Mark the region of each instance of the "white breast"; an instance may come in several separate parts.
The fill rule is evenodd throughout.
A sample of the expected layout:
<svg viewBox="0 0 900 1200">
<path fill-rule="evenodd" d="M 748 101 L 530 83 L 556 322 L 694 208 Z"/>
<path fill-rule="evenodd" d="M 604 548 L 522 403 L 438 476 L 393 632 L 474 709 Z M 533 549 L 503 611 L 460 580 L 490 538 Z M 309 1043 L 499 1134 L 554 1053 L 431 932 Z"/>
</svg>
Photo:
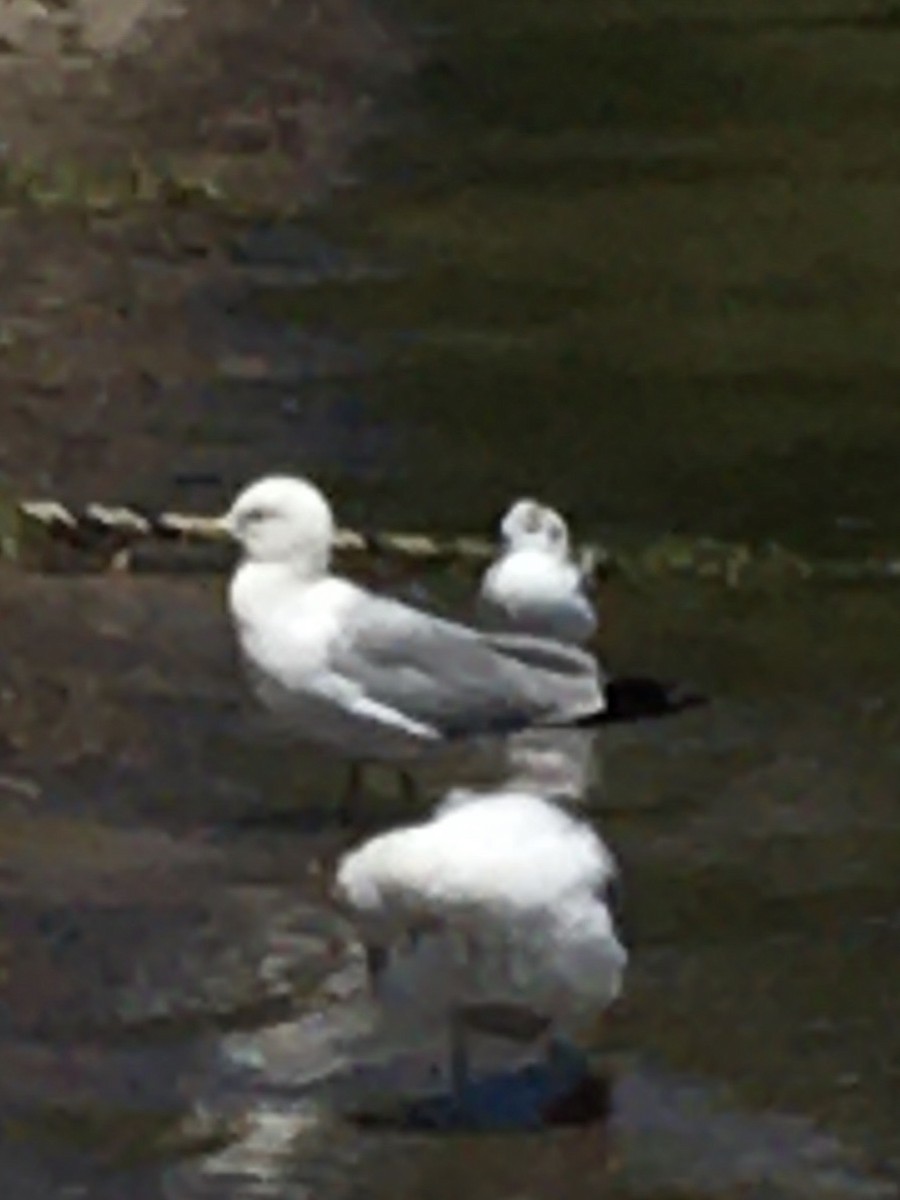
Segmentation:
<svg viewBox="0 0 900 1200">
<path fill-rule="evenodd" d="M 597 623 L 596 613 L 582 589 L 580 574 L 572 563 L 562 561 L 540 550 L 528 548 L 504 555 L 485 575 L 481 596 L 484 611 L 487 616 L 499 617 L 508 627 L 577 643 L 585 641 L 594 634 Z"/>
<path fill-rule="evenodd" d="M 341 580 L 326 579 L 307 584 L 292 580 L 282 567 L 247 562 L 238 570 L 232 582 L 229 599 L 242 649 L 252 667 L 264 677 L 288 687 L 301 685 L 325 667 L 333 641 L 339 634 L 344 614 L 353 602 L 353 589 Z"/>
</svg>

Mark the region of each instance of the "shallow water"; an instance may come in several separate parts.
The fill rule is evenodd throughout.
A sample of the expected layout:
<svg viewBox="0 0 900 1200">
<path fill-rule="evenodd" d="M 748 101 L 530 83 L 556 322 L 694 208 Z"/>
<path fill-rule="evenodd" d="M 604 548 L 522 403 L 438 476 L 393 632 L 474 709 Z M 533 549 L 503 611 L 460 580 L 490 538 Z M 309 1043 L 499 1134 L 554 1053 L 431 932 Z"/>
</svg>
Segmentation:
<svg viewBox="0 0 900 1200">
<path fill-rule="evenodd" d="M 604 735 L 604 786 L 596 817 L 621 859 L 625 883 L 625 932 L 634 955 L 625 998 L 598 1030 L 595 1069 L 610 1085 L 609 1109 L 591 1102 L 571 1127 L 480 1135 L 405 1130 L 403 1098 L 439 1086 L 426 1072 L 441 1046 L 371 1045 L 362 971 L 341 925 L 322 903 L 328 861 L 351 834 L 337 830 L 333 813 L 341 776 L 312 758 L 286 759 L 237 720 L 215 591 L 136 581 L 114 621 L 100 582 L 88 606 L 76 582 L 41 583 L 29 606 L 43 642 L 63 618 L 82 650 L 101 662 L 116 639 L 128 645 L 155 615 L 141 664 L 103 672 L 78 667 L 79 689 L 91 697 L 93 749 L 36 770 L 25 742 L 3 786 L 4 1003 L 2 1012 L 4 1145 L 0 1178 L 15 1195 L 157 1196 L 445 1195 L 550 1196 L 561 1186 L 583 1196 L 895 1196 L 899 1146 L 895 1119 L 900 1053 L 894 1016 L 900 850 L 893 751 L 900 711 L 896 663 L 873 649 L 895 643 L 896 611 L 889 591 L 740 595 L 678 583 L 643 592 L 619 583 L 606 596 L 609 611 L 628 615 L 609 628 L 610 657 L 700 681 L 716 696 L 714 705 L 663 722 L 619 728 Z M 399 817 L 376 779 L 370 816 Z M 166 615 L 167 598 L 184 605 L 191 619 Z M 188 681 L 194 700 L 178 698 L 179 679 Z"/>
<path fill-rule="evenodd" d="M 341 240 L 409 267 L 403 276 L 285 295 L 272 303 L 311 325 L 339 325 L 380 357 L 372 390 L 387 412 L 412 422 L 418 456 L 408 455 L 386 498 L 399 517 L 411 488 L 423 494 L 423 519 L 454 526 L 471 505 L 500 507 L 518 489 L 551 492 L 594 532 L 650 534 L 674 528 L 698 535 L 779 539 L 802 550 L 852 556 L 894 544 L 898 535 L 896 281 L 900 258 L 894 227 L 899 177 L 894 113 L 897 27 L 866 18 L 870 4 L 665 3 L 454 4 L 434 0 L 413 10 L 429 27 L 433 48 L 401 135 L 370 153 L 376 184 L 335 209 L 332 224 Z"/>
<path fill-rule="evenodd" d="M 617 669 L 688 680 L 714 698 L 711 707 L 606 734 L 598 822 L 622 861 L 632 962 L 625 999 L 598 1031 L 596 1066 L 611 1092 L 568 1128 L 480 1136 L 414 1131 L 353 1120 L 354 1111 L 421 1082 L 425 1052 L 360 1058 L 353 1049 L 369 1020 L 358 965 L 323 897 L 328 863 L 345 839 L 333 819 L 340 772 L 264 742 L 243 717 L 216 585 L 152 580 L 3 580 L 4 741 L 0 801 L 0 1116 L 0 1190 L 14 1197 L 429 1197 L 715 1197 L 893 1197 L 900 1194 L 898 987 L 900 824 L 896 782 L 900 721 L 897 601 L 892 588 L 831 588 L 777 581 L 755 590 L 674 581 L 614 582 L 604 591 L 604 652 Z M 413 13 L 432 56 L 394 103 L 393 133 L 368 150 L 365 182 L 310 223 L 220 229 L 206 216 L 205 238 L 220 238 L 234 273 L 193 289 L 195 321 L 211 325 L 217 364 L 202 387 L 184 366 L 184 409 L 157 411 L 141 434 L 173 449 L 165 472 L 122 462 L 146 498 L 214 500 L 255 469 L 302 464 L 335 486 L 348 522 L 482 529 L 512 492 L 535 489 L 572 510 L 580 532 L 642 537 L 669 531 L 777 539 L 807 552 L 854 557 L 898 548 L 894 212 L 897 198 L 894 23 L 860 19 L 864 7 L 645 4 L 427 3 Z M 147 286 L 184 265 L 136 249 L 132 267 Z M 437 600 L 459 600 L 469 580 L 432 578 Z M 253 820 L 286 811 L 303 821 Z M 387 792 L 371 799 L 389 821 Z"/>
</svg>

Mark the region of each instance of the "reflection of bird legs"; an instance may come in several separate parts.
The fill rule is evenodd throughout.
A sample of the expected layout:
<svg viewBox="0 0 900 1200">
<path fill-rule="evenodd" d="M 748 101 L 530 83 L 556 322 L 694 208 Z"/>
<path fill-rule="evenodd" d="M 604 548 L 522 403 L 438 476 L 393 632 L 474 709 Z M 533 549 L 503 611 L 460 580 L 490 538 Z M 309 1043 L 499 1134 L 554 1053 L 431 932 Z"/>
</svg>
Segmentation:
<svg viewBox="0 0 900 1200">
<path fill-rule="evenodd" d="M 545 1045 L 545 1060 L 547 1068 L 551 1075 L 560 1074 L 564 1076 L 575 1074 L 579 1075 L 587 1073 L 589 1061 L 585 1052 L 575 1044 L 559 1034 L 557 1030 L 551 1027 L 546 1036 Z"/>
<path fill-rule="evenodd" d="M 370 990 L 374 997 L 378 995 L 380 980 L 388 961 L 388 954 L 386 949 L 382 946 L 374 944 L 365 944 L 364 951 L 368 978 Z"/>
<path fill-rule="evenodd" d="M 547 1037 L 547 1065 L 550 1072 L 558 1071 L 563 1064 L 572 1064 L 572 1048 L 554 1037 L 551 1023 L 547 1017 L 514 1004 L 486 1003 L 456 1006 L 450 1014 L 450 1079 L 453 1098 L 459 1117 L 467 1117 L 472 1100 L 470 1085 L 470 1066 L 467 1037 L 467 1031 L 479 1032 L 523 1044 Z"/>
</svg>

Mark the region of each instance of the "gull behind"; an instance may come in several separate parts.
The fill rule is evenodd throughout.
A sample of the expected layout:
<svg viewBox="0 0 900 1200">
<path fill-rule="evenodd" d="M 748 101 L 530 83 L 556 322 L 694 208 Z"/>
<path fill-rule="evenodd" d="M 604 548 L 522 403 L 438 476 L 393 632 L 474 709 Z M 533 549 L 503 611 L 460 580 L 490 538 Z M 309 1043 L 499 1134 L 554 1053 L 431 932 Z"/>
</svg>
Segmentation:
<svg viewBox="0 0 900 1200">
<path fill-rule="evenodd" d="M 501 551 L 483 576 L 477 607 L 484 626 L 548 637 L 573 645 L 586 644 L 592 641 L 600 620 L 587 591 L 591 567 L 573 562 L 568 524 L 557 511 L 532 499 L 520 499 L 511 506 L 501 523 Z M 605 711 L 598 725 L 669 716 L 706 702 L 703 696 L 648 676 L 615 676 L 604 680 Z M 578 749 L 584 761 L 585 788 L 593 781 L 593 769 L 582 746 Z"/>
<path fill-rule="evenodd" d="M 479 596 L 479 614 L 487 627 L 511 629 L 574 644 L 587 643 L 596 632 L 598 621 L 595 609 L 588 595 L 583 571 L 572 559 L 568 526 L 562 516 L 552 508 L 531 499 L 521 499 L 513 504 L 501 522 L 501 551 L 482 579 Z"/>
</svg>

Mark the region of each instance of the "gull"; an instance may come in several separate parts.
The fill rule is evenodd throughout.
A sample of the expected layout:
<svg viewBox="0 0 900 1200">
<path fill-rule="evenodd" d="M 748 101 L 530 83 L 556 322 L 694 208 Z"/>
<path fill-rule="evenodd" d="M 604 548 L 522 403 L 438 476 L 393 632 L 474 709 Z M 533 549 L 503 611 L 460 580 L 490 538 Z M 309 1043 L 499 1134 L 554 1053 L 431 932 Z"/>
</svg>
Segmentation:
<svg viewBox="0 0 900 1200">
<path fill-rule="evenodd" d="M 274 721 L 302 739 L 324 747 L 356 764 L 377 760 L 403 766 L 459 741 L 506 737 L 523 729 L 579 726 L 600 718 L 606 703 L 596 660 L 579 648 L 525 635 L 485 633 L 435 616 L 394 599 L 380 596 L 330 572 L 335 526 L 331 506 L 318 488 L 305 479 L 271 475 L 252 484 L 239 494 L 220 524 L 239 542 L 243 554 L 229 587 L 228 605 L 252 687 Z M 351 773 L 350 793 L 359 785 L 358 773 Z"/>
<path fill-rule="evenodd" d="M 588 594 L 590 559 L 576 565 L 572 557 L 568 524 L 555 509 L 528 498 L 515 501 L 500 524 L 502 550 L 482 579 L 478 602 L 479 612 L 484 626 L 554 638 L 569 645 L 590 643 L 600 622 Z M 704 696 L 646 675 L 612 675 L 604 679 L 605 710 L 594 724 L 612 724 L 668 716 L 707 702 Z M 584 757 L 584 748 L 572 743 L 577 753 Z"/>
<path fill-rule="evenodd" d="M 407 1030 L 419 1019 L 444 1023 L 449 1031 L 450 1073 L 455 1104 L 464 1113 L 471 1079 L 468 1034 L 477 1031 L 524 1044 L 547 1038 L 551 1059 L 562 1050 L 577 1048 L 620 992 L 628 955 L 615 932 L 609 894 L 617 876 L 614 859 L 593 828 L 552 799 L 536 793 L 506 790 L 480 793 L 456 789 L 426 822 L 382 833 L 345 855 L 337 864 L 333 888 L 336 902 L 351 920 L 364 947 L 371 989 L 384 1012 L 400 1016 Z"/>
<path fill-rule="evenodd" d="M 512 505 L 500 524 L 501 551 L 483 577 L 479 598 L 479 610 L 484 624 L 558 639 L 567 643 L 582 644 L 593 638 L 598 622 L 596 611 L 587 593 L 585 572 L 572 560 L 568 524 L 557 511 L 532 499 L 520 499 Z"/>
</svg>

